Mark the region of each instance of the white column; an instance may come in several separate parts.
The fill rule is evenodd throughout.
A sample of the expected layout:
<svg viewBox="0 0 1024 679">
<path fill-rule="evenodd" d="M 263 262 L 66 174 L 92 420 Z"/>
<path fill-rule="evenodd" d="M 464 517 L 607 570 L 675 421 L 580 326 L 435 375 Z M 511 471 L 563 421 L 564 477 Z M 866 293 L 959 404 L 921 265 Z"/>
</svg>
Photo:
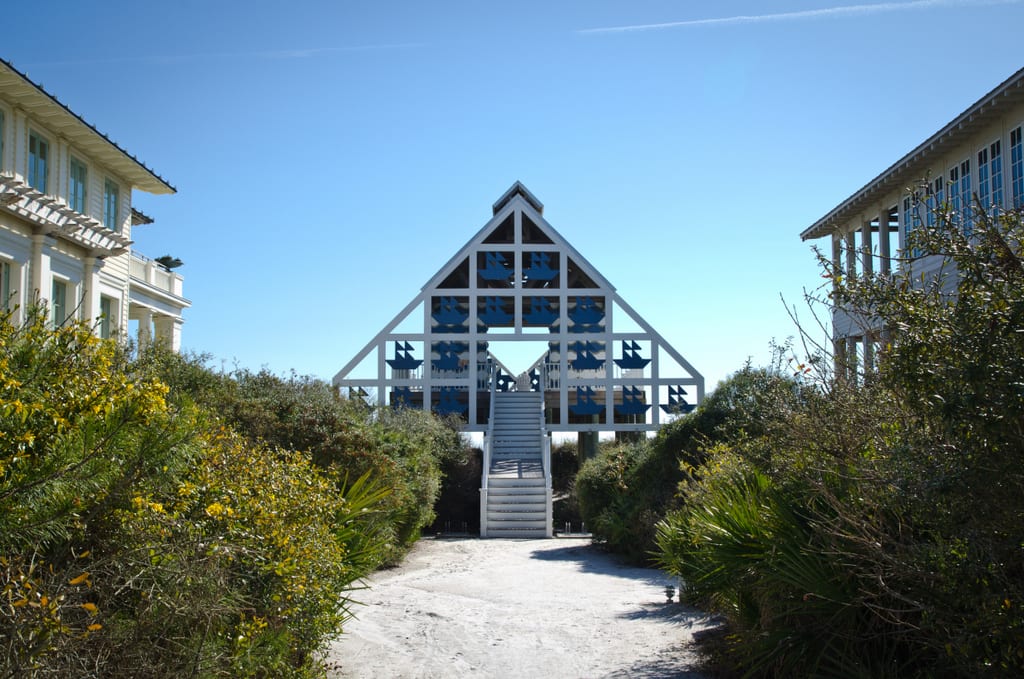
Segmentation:
<svg viewBox="0 0 1024 679">
<path fill-rule="evenodd" d="M 138 335 L 137 339 L 138 349 L 143 349 L 149 346 L 152 342 L 152 336 L 153 314 L 151 310 L 141 306 L 138 310 Z"/>
<path fill-rule="evenodd" d="M 889 215 L 888 210 L 881 205 L 879 208 L 879 237 L 880 273 L 887 275 L 891 272 L 891 257 Z"/>
<path fill-rule="evenodd" d="M 168 316 L 156 316 L 154 320 L 156 342 L 176 353 L 180 351 L 182 319 Z"/>
<path fill-rule="evenodd" d="M 862 222 L 861 235 L 861 250 L 860 254 L 861 258 L 863 275 L 866 279 L 873 273 L 873 245 L 872 230 L 870 220 Z M 883 218 L 879 215 L 879 224 Z"/>
<path fill-rule="evenodd" d="M 91 255 L 84 258 L 82 284 L 82 318 L 93 328 L 94 334 L 98 335 L 100 327 L 98 321 L 100 313 L 100 292 L 98 282 L 98 271 L 103 262 Z"/>
<path fill-rule="evenodd" d="M 856 236 L 855 232 L 851 230 L 844 235 L 844 248 L 846 252 L 846 273 L 847 278 L 852 279 L 856 277 L 857 250 L 856 247 Z"/>
<path fill-rule="evenodd" d="M 49 249 L 48 236 L 41 233 L 34 233 L 31 238 L 30 281 L 31 294 L 26 296 L 26 302 L 30 303 L 49 302 L 51 294 L 51 265 Z"/>
</svg>

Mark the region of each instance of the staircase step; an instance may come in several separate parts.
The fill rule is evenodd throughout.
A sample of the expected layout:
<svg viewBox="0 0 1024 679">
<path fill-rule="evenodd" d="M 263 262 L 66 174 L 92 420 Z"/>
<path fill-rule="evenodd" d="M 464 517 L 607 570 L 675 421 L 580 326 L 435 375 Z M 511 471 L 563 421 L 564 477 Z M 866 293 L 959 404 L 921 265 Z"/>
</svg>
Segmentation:
<svg viewBox="0 0 1024 679">
<path fill-rule="evenodd" d="M 489 534 L 492 530 L 511 529 L 539 529 L 542 531 L 547 527 L 544 518 L 537 520 L 492 520 L 488 517 L 488 530 Z"/>
<path fill-rule="evenodd" d="M 546 480 L 542 477 L 527 477 L 523 478 L 510 475 L 509 476 L 488 474 L 488 486 L 492 488 L 546 488 Z"/>
<path fill-rule="evenodd" d="M 487 508 L 487 514 L 488 522 L 491 523 L 498 521 L 545 521 L 546 514 L 543 508 L 539 510 L 529 511 L 512 511 L 505 509 Z"/>
<path fill-rule="evenodd" d="M 543 515 L 546 510 L 546 506 L 543 497 L 538 495 L 526 496 L 518 498 L 514 496 L 499 496 L 492 498 L 488 498 L 487 512 L 524 512 L 528 513 L 539 512 Z"/>
</svg>

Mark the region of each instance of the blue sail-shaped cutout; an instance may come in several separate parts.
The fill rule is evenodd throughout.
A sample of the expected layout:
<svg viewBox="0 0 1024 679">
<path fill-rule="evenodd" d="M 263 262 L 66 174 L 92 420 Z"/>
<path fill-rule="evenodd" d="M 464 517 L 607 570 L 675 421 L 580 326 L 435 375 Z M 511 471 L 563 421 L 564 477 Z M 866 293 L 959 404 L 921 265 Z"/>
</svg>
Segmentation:
<svg viewBox="0 0 1024 679">
<path fill-rule="evenodd" d="M 622 404 L 615 406 L 615 411 L 622 415 L 635 415 L 644 414 L 652 406 L 643 402 L 643 393 L 639 388 L 633 387 L 627 387 L 623 389 Z"/>
<path fill-rule="evenodd" d="M 393 408 L 412 407 L 412 390 L 408 387 L 395 387 L 392 393 L 391 405 Z"/>
<path fill-rule="evenodd" d="M 440 301 L 440 309 L 432 314 L 432 318 L 442 325 L 449 326 L 459 326 L 465 323 L 469 316 L 468 312 L 460 309 L 458 301 L 453 297 L 442 297 Z"/>
<path fill-rule="evenodd" d="M 683 413 L 688 413 L 694 410 L 696 406 L 688 403 L 683 397 L 687 394 L 686 390 L 681 386 L 677 387 L 670 386 L 668 392 L 668 404 L 664 404 L 660 407 L 668 414 Z"/>
<path fill-rule="evenodd" d="M 432 364 L 437 370 L 450 371 L 457 370 L 460 366 L 460 355 L 468 350 L 468 345 L 461 342 L 441 342 L 437 344 L 437 348 L 440 358 L 432 360 Z"/>
<path fill-rule="evenodd" d="M 487 252 L 485 255 L 485 267 L 477 271 L 482 279 L 490 281 L 505 281 L 509 279 L 512 274 L 512 269 L 505 266 L 506 258 L 499 252 Z"/>
<path fill-rule="evenodd" d="M 624 370 L 635 369 L 642 369 L 648 365 L 651 359 L 642 358 L 639 353 L 641 347 L 634 342 L 624 341 L 622 351 L 622 358 L 613 360 L 617 365 Z"/>
<path fill-rule="evenodd" d="M 496 297 L 485 297 L 485 310 L 479 314 L 479 319 L 486 324 L 490 326 L 503 325 L 509 323 L 514 317 L 504 310 L 500 300 Z"/>
<path fill-rule="evenodd" d="M 530 266 L 524 270 L 524 276 L 529 280 L 549 281 L 555 279 L 558 275 L 558 270 L 550 268 L 548 262 L 550 257 L 550 253 L 544 253 L 534 252 L 530 254 Z"/>
<path fill-rule="evenodd" d="M 386 360 L 387 364 L 394 370 L 415 370 L 424 362 L 420 359 L 415 359 L 412 355 L 413 348 L 410 344 L 397 341 L 394 348 L 394 358 Z"/>
<path fill-rule="evenodd" d="M 604 311 L 599 307 L 590 296 L 579 299 L 576 308 L 569 313 L 571 320 L 578 325 L 585 325 L 587 326 L 599 323 L 604 317 Z"/>
<path fill-rule="evenodd" d="M 454 387 L 442 387 L 439 391 L 439 400 L 434 409 L 436 413 L 444 415 L 457 414 L 462 414 L 466 412 L 468 408 L 468 404 L 461 402 L 458 398 L 460 390 Z"/>
<path fill-rule="evenodd" d="M 598 342 L 575 342 L 568 347 L 576 353 L 576 358 L 569 363 L 574 370 L 594 370 L 603 367 L 604 363 L 604 359 L 598 358 L 594 354 L 604 349 L 602 344 Z"/>
<path fill-rule="evenodd" d="M 577 403 L 570 407 L 570 411 L 577 415 L 583 416 L 588 415 L 594 415 L 603 412 L 604 406 L 593 401 L 593 389 L 589 387 L 577 387 Z"/>
<path fill-rule="evenodd" d="M 530 298 L 530 310 L 523 315 L 524 322 L 537 326 L 552 326 L 558 319 L 558 313 L 551 309 L 549 301 L 545 298 Z"/>
</svg>

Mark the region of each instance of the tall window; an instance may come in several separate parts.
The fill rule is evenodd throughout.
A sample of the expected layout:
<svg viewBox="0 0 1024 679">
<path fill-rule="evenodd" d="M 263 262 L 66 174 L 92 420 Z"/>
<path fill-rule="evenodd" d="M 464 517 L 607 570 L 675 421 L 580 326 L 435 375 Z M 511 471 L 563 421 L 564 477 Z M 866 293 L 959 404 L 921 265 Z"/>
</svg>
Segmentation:
<svg viewBox="0 0 1024 679">
<path fill-rule="evenodd" d="M 935 226 L 937 212 L 943 209 L 945 199 L 944 180 L 941 176 L 935 178 L 928 186 L 928 195 L 926 201 L 926 210 L 927 208 L 926 220 L 927 226 L 931 227 Z"/>
<path fill-rule="evenodd" d="M 990 201 L 991 195 L 990 196 L 991 187 L 989 177 L 989 160 L 988 149 L 987 147 L 980 150 L 977 155 L 978 173 L 978 188 L 977 195 L 982 207 L 987 207 Z"/>
<path fill-rule="evenodd" d="M 950 169 L 948 186 L 949 198 L 953 219 L 958 220 L 966 235 L 971 232 L 971 219 L 970 215 L 972 198 L 971 191 L 971 162 L 969 158 L 964 160 Z"/>
<path fill-rule="evenodd" d="M 29 151 L 28 182 L 31 187 L 43 193 L 47 193 L 48 163 L 48 142 L 32 131 L 29 137 Z"/>
<path fill-rule="evenodd" d="M 99 334 L 102 339 L 110 339 L 112 336 L 112 329 L 114 326 L 113 309 L 114 309 L 113 299 L 106 296 L 101 296 L 100 305 L 101 317 L 99 327 Z"/>
<path fill-rule="evenodd" d="M 921 203 L 917 191 L 913 194 L 905 197 L 902 204 L 902 222 L 905 244 L 913 231 L 921 226 L 920 211 L 920 207 Z M 916 257 L 920 256 L 920 252 L 917 248 L 913 248 L 912 255 Z"/>
<path fill-rule="evenodd" d="M 104 209 L 103 218 L 104 226 L 109 229 L 115 231 L 119 231 L 119 190 L 118 185 L 109 179 L 106 179 L 104 185 Z"/>
<path fill-rule="evenodd" d="M 0 108 L 0 170 L 4 169 L 5 130 L 5 116 L 4 111 Z"/>
<path fill-rule="evenodd" d="M 61 326 L 67 319 L 67 283 L 55 279 L 52 283 L 50 304 L 51 308 L 51 320 L 54 328 Z"/>
<path fill-rule="evenodd" d="M 0 310 L 8 310 L 12 307 L 11 292 L 11 266 L 8 262 L 0 261 Z"/>
<path fill-rule="evenodd" d="M 84 214 L 86 211 L 86 202 L 87 170 L 85 164 L 72 156 L 69 166 L 69 205 L 73 210 Z"/>
<path fill-rule="evenodd" d="M 991 168 L 990 172 L 991 180 L 991 207 L 997 211 L 1001 209 L 1003 205 L 1003 161 L 1001 153 L 1001 140 L 997 140 L 990 145 L 990 164 Z"/>
<path fill-rule="evenodd" d="M 1017 208 L 1024 207 L 1024 144 L 1022 138 L 1022 127 L 1019 126 L 1010 132 L 1010 152 L 1012 203 L 1013 207 Z"/>
</svg>

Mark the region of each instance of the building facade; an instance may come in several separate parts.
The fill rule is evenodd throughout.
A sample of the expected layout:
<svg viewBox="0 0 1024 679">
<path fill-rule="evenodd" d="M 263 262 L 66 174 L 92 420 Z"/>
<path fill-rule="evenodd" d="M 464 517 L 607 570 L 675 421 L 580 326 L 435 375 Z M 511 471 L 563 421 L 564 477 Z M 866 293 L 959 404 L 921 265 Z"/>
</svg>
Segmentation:
<svg viewBox="0 0 1024 679">
<path fill-rule="evenodd" d="M 848 277 L 892 273 L 908 267 L 915 277 L 947 276 L 946 286 L 955 280 L 940 256 L 912 252 L 907 246 L 907 236 L 915 229 L 935 224 L 935 209 L 947 206 L 966 233 L 970 233 L 973 210 L 982 209 L 992 214 L 1002 210 L 1024 207 L 1024 73 L 1022 68 L 802 232 L 802 240 L 828 239 L 834 269 Z M 870 320 L 838 310 L 833 313 L 833 340 L 837 367 L 848 370 L 871 366 L 884 330 L 872 325 Z"/>
<path fill-rule="evenodd" d="M 137 322 L 139 346 L 156 341 L 174 350 L 180 349 L 182 313 L 191 303 L 182 296 L 182 275 L 132 250 L 132 229 L 154 221 L 131 206 L 134 189 L 154 194 L 175 194 L 175 188 L 8 63 L 0 59 L 0 302 L 12 315 L 12 322 L 20 322 L 30 304 L 46 303 L 55 326 L 71 319 L 89 322 L 100 337 L 128 339 L 130 321 Z"/>
</svg>

